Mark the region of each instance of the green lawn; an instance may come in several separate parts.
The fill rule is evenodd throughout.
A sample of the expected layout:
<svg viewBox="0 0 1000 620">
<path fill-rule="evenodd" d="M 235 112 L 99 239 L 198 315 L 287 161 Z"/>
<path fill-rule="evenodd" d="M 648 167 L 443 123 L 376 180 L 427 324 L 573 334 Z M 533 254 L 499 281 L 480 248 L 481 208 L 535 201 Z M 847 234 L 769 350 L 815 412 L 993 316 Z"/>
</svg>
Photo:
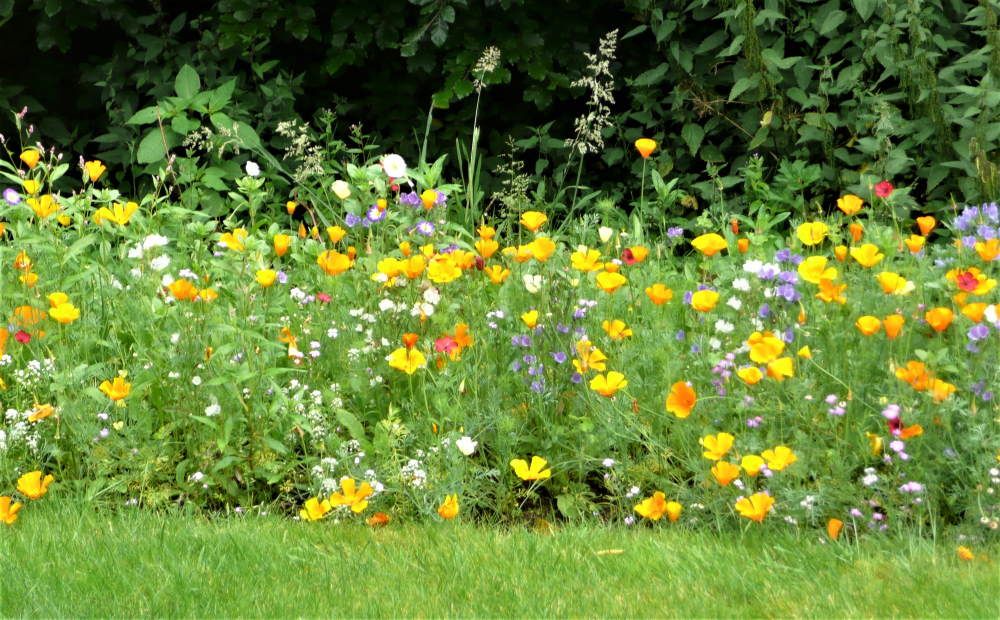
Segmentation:
<svg viewBox="0 0 1000 620">
<path fill-rule="evenodd" d="M 0 529 L 4 558 L 0 579 L 3 615 L 41 617 L 90 616 L 537 616 L 824 617 L 919 616 L 996 618 L 1000 613 L 1000 570 L 991 559 L 962 563 L 955 556 L 955 544 L 922 540 L 864 540 L 857 544 L 822 544 L 814 533 L 795 537 L 776 522 L 728 537 L 689 531 L 664 523 L 656 529 L 565 527 L 548 534 L 522 529 L 510 531 L 454 523 L 394 524 L 379 530 L 330 522 L 302 523 L 275 517 L 204 518 L 150 514 L 136 510 L 113 515 L 66 502 L 43 501 L 28 507 L 14 526 Z M 997 550 L 976 549 L 982 555 L 995 556 Z"/>
</svg>

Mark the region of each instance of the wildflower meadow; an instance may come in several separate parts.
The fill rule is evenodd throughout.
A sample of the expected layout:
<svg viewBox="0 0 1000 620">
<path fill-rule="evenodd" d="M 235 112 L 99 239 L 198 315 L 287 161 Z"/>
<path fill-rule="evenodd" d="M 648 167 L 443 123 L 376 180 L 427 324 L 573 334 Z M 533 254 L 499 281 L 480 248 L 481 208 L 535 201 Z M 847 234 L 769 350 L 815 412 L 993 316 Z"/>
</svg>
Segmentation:
<svg viewBox="0 0 1000 620">
<path fill-rule="evenodd" d="M 420 565 L 429 576 L 471 564 L 468 589 L 536 553 L 570 584 L 548 607 L 497 585 L 497 607 L 409 607 L 406 601 L 357 601 L 339 610 L 346 615 L 516 614 L 530 615 L 922 615 L 937 601 L 943 615 L 991 615 L 1000 511 L 1000 212 L 984 158 L 975 197 L 933 195 L 925 179 L 883 153 L 837 178 L 808 165 L 750 152 L 729 175 L 709 159 L 702 189 L 671 173 L 678 150 L 639 118 L 622 134 L 612 118 L 616 45 L 644 31 L 603 35 L 572 86 L 588 93 L 556 165 L 547 128 L 515 142 L 484 171 L 482 104 L 504 71 L 500 49 L 490 47 L 467 67 L 475 113 L 453 153 L 434 144 L 442 107 L 437 101 L 410 143 L 382 143 L 358 125 L 337 128 L 334 116 L 255 127 L 236 112 L 235 81 L 215 84 L 187 63 L 171 76 L 171 90 L 124 123 L 145 133 L 125 163 L 46 135 L 44 114 L 24 107 L 7 114 L 13 130 L 0 138 L 0 542 L 33 566 L 13 573 L 68 571 L 51 557 L 59 547 L 88 558 L 97 544 L 130 558 L 153 530 L 176 560 L 174 577 L 145 576 L 183 589 L 228 574 L 220 548 L 199 546 L 217 519 L 236 518 L 240 540 L 259 539 L 261 559 L 298 540 L 289 557 L 315 567 L 315 549 L 378 549 L 387 541 L 432 557 L 453 540 L 467 541 L 441 564 Z M 223 607 L 185 606 L 183 593 L 79 609 L 71 589 L 104 587 L 67 580 L 58 605 L 15 608 L 31 614 L 302 615 L 286 598 L 255 609 L 239 594 Z M 690 559 L 696 575 L 728 571 L 763 608 L 703 608 L 718 598 L 689 575 L 692 597 L 660 611 L 645 607 L 685 579 L 674 563 L 654 564 L 668 584 L 639 584 L 633 551 Z M 638 588 L 625 609 L 593 600 L 592 612 L 568 607 L 574 578 Z M 811 563 L 782 587 L 765 572 L 752 579 L 739 563 L 739 544 L 757 550 L 775 570 L 795 561 Z M 792 604 L 796 587 L 809 588 L 816 583 L 884 601 L 882 612 L 847 598 Z M 979 602 L 964 609 L 963 597 L 910 574 L 934 566 Z M 870 593 L 871 582 L 904 578 L 928 600 Z M 342 576 L 368 589 L 385 577 L 362 561 Z M 587 551 L 569 561 L 549 536 L 562 531 Z M 595 171 L 624 180 L 608 193 L 587 184 Z M 955 164 L 937 183 L 959 188 L 970 171 Z M 685 127 L 679 149 L 695 155 L 704 137 Z M 830 553 L 852 566 L 842 574 L 820 572 Z M 383 557 L 401 584 L 416 570 Z M 872 548 L 888 552 L 893 561 L 871 560 Z M 133 547 L 111 534 L 132 531 Z M 820 178 L 836 192 L 813 191 Z M 203 560 L 217 572 L 196 573 Z"/>
</svg>

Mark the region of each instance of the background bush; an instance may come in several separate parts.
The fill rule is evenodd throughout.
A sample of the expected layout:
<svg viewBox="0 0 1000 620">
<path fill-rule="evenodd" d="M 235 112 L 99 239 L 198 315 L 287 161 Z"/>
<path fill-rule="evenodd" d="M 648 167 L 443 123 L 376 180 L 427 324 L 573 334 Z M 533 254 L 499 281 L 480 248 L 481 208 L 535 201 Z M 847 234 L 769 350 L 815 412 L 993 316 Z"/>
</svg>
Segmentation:
<svg viewBox="0 0 1000 620">
<path fill-rule="evenodd" d="M 332 110 L 340 136 L 358 122 L 388 147 L 414 156 L 430 103 L 435 105 L 431 152 L 451 151 L 457 137 L 468 137 L 476 104 L 471 69 L 486 45 L 502 49 L 502 67 L 490 76 L 479 114 L 486 173 L 493 169 L 509 134 L 517 137 L 530 174 L 558 176 L 575 118 L 585 110 L 586 92 L 571 86 L 587 64 L 584 56 L 608 30 L 619 29 L 612 117 L 602 152 L 585 160 L 584 182 L 607 192 L 614 202 L 633 201 L 637 176 L 620 163 L 636 136 L 652 136 L 664 146 L 655 160 L 658 171 L 704 201 L 731 201 L 729 209 L 740 211 L 739 172 L 753 152 L 762 155 L 766 178 L 811 204 L 829 204 L 843 188 L 865 189 L 865 173 L 907 184 L 918 203 L 973 202 L 996 197 L 1000 60 L 997 0 L 800 0 L 738 0 L 665 3 L 650 0 L 533 2 L 526 0 L 418 0 L 387 2 L 268 2 L 237 0 L 206 2 L 136 3 L 112 0 L 0 0 L 0 50 L 8 61 L 0 87 L 0 107 L 46 107 L 44 134 L 54 141 L 116 164 L 134 161 L 147 128 L 125 124 L 136 112 L 174 94 L 175 78 L 183 65 L 192 65 L 207 90 L 235 83 L 224 113 L 257 129 L 267 146 L 280 148 L 283 139 L 273 133 L 278 122 L 297 117 L 312 121 L 321 107 Z M 180 135 L 199 126 L 201 120 L 188 118 L 172 126 Z"/>
</svg>

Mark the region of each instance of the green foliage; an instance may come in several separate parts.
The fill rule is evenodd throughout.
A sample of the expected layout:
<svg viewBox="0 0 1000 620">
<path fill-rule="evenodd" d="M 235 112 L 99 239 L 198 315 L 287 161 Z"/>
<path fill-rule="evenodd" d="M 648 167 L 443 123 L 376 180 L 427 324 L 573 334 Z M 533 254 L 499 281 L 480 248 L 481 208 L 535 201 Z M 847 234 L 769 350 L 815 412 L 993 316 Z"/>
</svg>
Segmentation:
<svg viewBox="0 0 1000 620">
<path fill-rule="evenodd" d="M 0 103 L 17 109 L 36 98 L 55 113 L 43 129 L 60 141 L 84 148 L 112 163 L 151 162 L 195 127 L 207 125 L 226 106 L 227 116 L 256 129 L 272 149 L 286 144 L 272 132 L 278 123 L 328 108 L 349 124 L 360 123 L 403 153 L 416 154 L 409 127 L 421 126 L 427 101 L 438 109 L 430 146 L 440 152 L 481 127 L 478 143 L 484 183 L 489 184 L 507 134 L 520 139 L 532 174 L 548 174 L 563 191 L 573 119 L 585 107 L 574 84 L 584 69 L 583 51 L 614 27 L 623 33 L 613 66 L 616 100 L 600 154 L 571 163 L 570 181 L 581 165 L 589 184 L 626 207 L 634 202 L 634 175 L 615 172 L 637 136 L 648 135 L 663 145 L 654 162 L 662 177 L 677 176 L 682 190 L 710 202 L 725 201 L 733 213 L 748 210 L 736 192 L 739 173 L 754 152 L 763 158 L 765 179 L 798 162 L 819 167 L 820 177 L 801 198 L 809 205 L 827 207 L 844 190 L 867 195 L 868 176 L 910 186 L 914 201 L 933 212 L 958 195 L 974 201 L 997 197 L 996 154 L 1000 145 L 1000 35 L 997 0 L 813 0 L 791 3 L 774 0 L 697 0 L 665 4 L 650 0 L 568 2 L 417 0 L 382 3 L 375 12 L 367 2 L 287 3 L 217 0 L 193 13 L 178 5 L 142 5 L 114 0 L 8 0 L 0 4 L 0 23 L 8 53 L 25 59 L 0 86 Z M 149 125 L 126 124 L 136 113 L 171 99 L 179 99 L 169 126 L 156 140 Z M 491 90 L 479 105 L 472 67 L 487 44 L 502 50 L 502 64 L 484 80 Z M 568 209 L 581 207 L 579 186 L 563 201 L 549 185 L 550 199 Z M 213 85 L 217 99 L 196 101 L 201 82 Z M 74 97 L 62 96 L 67 84 L 78 90 Z M 462 155 L 450 163 L 464 168 Z"/>
</svg>

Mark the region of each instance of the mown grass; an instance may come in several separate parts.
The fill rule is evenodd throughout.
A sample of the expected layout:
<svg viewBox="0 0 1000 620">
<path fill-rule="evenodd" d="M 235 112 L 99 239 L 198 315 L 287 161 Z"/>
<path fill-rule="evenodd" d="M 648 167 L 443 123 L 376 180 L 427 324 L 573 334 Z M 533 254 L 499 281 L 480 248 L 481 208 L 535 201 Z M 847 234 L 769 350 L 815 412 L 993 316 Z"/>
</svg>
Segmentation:
<svg viewBox="0 0 1000 620">
<path fill-rule="evenodd" d="M 114 514 L 67 502 L 46 501 L 30 506 L 16 526 L 2 529 L 4 564 L 0 577 L 3 615 L 42 617 L 196 616 L 200 617 L 271 616 L 737 617 L 866 617 L 879 616 L 996 617 L 1000 614 L 1000 573 L 989 549 L 978 549 L 981 559 L 967 564 L 956 559 L 953 544 L 922 539 L 900 540 L 865 539 L 857 543 L 824 544 L 813 534 L 801 535 L 753 525 L 741 535 L 723 536 L 671 527 L 623 529 L 567 526 L 546 534 L 526 529 L 506 530 L 455 523 L 395 524 L 376 530 L 354 524 L 302 523 L 276 517 L 231 517 L 214 519 L 133 511 Z"/>
</svg>

